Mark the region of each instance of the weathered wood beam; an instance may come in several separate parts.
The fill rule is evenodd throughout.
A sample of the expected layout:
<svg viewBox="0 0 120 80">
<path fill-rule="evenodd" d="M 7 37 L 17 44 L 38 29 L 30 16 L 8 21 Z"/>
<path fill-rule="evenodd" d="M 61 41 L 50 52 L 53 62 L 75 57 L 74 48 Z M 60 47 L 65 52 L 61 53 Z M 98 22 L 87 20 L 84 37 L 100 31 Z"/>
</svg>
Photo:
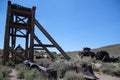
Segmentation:
<svg viewBox="0 0 120 80">
<path fill-rule="evenodd" d="M 25 29 L 29 29 L 28 24 L 17 23 L 13 23 L 10 25 L 14 28 Z"/>
<path fill-rule="evenodd" d="M 17 9 L 12 9 L 12 14 L 15 14 L 16 15 L 28 17 L 31 16 L 31 12 L 29 12 Z"/>
<path fill-rule="evenodd" d="M 27 58 L 28 58 L 28 54 L 29 50 L 28 48 L 29 40 L 29 31 L 27 29 L 26 34 L 26 38 L 25 45 L 25 49 L 26 51 L 24 56 Z"/>
<path fill-rule="evenodd" d="M 11 7 L 13 9 L 23 10 L 29 12 L 31 12 L 31 8 L 26 7 L 16 4 L 12 4 Z"/>
<path fill-rule="evenodd" d="M 26 38 L 26 35 L 21 35 L 15 34 L 17 35 L 13 34 L 10 34 L 10 36 L 21 37 Z"/>
<path fill-rule="evenodd" d="M 48 44 L 34 44 L 35 47 L 56 47 L 54 45 Z"/>
<path fill-rule="evenodd" d="M 10 23 L 9 24 L 10 20 L 11 14 L 10 15 L 11 5 L 10 7 L 11 3 L 12 2 L 8 1 L 7 12 L 6 23 L 5 30 L 4 43 L 3 57 L 3 58 L 2 62 L 4 66 L 8 60 L 9 54 L 8 48 L 10 39 L 8 38 L 10 38 L 9 35 L 10 31 L 9 27 Z"/>
<path fill-rule="evenodd" d="M 44 50 L 46 49 L 40 48 L 34 48 L 34 50 Z"/>
<path fill-rule="evenodd" d="M 31 35 L 30 40 L 30 45 L 29 58 L 32 63 L 34 59 L 34 54 L 33 56 L 34 52 L 34 48 L 33 50 L 34 46 L 34 24 L 35 12 L 36 7 L 33 7 L 31 10 L 32 13 L 31 18 L 31 26 L 30 37 Z"/>
</svg>

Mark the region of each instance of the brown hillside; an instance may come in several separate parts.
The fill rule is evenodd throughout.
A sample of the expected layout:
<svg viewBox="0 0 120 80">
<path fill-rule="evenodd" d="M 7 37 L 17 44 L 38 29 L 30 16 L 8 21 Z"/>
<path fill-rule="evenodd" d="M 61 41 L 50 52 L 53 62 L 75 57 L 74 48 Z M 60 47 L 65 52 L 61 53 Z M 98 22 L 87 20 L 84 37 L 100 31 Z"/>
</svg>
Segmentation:
<svg viewBox="0 0 120 80">
<path fill-rule="evenodd" d="M 111 57 L 113 56 L 117 57 L 120 56 L 120 44 L 113 44 L 115 45 L 110 45 L 98 48 L 90 50 L 94 52 L 95 52 L 99 51 L 104 50 L 108 52 L 109 52 L 109 53 Z M 74 58 L 75 56 L 79 51 L 70 51 L 72 52 L 67 52 L 68 54 L 69 55 Z"/>
<path fill-rule="evenodd" d="M 120 56 L 120 44 L 116 44 L 114 45 L 105 46 L 103 47 L 94 49 L 91 51 L 95 52 L 99 51 L 104 50 L 108 52 L 109 52 L 110 56 L 117 56 L 115 57 Z"/>
</svg>

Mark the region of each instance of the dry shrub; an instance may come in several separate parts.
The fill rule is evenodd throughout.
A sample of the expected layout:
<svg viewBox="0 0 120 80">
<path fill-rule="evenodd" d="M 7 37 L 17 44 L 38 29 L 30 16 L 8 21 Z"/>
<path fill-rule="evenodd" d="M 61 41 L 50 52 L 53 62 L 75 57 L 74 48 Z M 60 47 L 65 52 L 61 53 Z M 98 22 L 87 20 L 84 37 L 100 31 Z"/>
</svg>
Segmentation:
<svg viewBox="0 0 120 80">
<path fill-rule="evenodd" d="M 85 79 L 81 73 L 77 74 L 78 73 L 71 71 L 67 71 L 69 72 L 66 72 L 64 79 L 65 80 L 85 80 Z"/>
</svg>

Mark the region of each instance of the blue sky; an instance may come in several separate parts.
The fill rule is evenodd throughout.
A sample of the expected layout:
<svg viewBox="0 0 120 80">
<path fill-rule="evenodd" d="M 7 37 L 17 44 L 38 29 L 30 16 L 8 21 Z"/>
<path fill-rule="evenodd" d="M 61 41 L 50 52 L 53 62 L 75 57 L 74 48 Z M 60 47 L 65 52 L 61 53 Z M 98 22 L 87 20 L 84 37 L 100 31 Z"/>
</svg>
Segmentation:
<svg viewBox="0 0 120 80">
<path fill-rule="evenodd" d="M 120 35 L 119 37 L 120 31 L 120 0 L 11 0 L 13 4 L 14 3 L 19 4 L 25 6 L 25 7 L 29 7 L 36 6 L 36 18 L 50 34 L 62 48 L 66 51 L 72 51 L 81 50 L 82 48 L 88 46 L 86 47 L 97 48 L 103 46 L 115 44 L 119 44 L 120 42 Z M 6 19 L 7 0 L 2 0 L 0 4 L 0 38 L 1 36 L 0 43 L 0 48 L 3 48 L 4 39 L 4 35 Z M 38 31 L 36 31 L 37 36 L 41 37 L 40 36 Z M 47 42 L 44 38 L 43 41 L 43 42 Z M 23 41 L 18 41 L 21 42 Z"/>
</svg>

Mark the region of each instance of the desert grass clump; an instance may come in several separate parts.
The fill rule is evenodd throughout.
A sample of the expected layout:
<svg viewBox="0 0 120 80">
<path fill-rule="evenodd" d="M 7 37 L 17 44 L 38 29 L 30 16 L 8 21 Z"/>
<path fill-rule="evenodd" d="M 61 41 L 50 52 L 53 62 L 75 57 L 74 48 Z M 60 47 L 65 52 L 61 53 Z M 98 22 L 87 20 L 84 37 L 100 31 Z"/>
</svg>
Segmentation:
<svg viewBox="0 0 120 80">
<path fill-rule="evenodd" d="M 41 72 L 36 69 L 29 69 L 31 68 L 24 66 L 26 65 L 20 64 L 17 66 L 16 65 L 16 69 L 18 73 L 17 74 L 17 78 L 19 79 L 32 80 L 45 80 L 42 74 L 41 73 Z"/>
<path fill-rule="evenodd" d="M 81 61 L 76 61 L 75 64 L 76 65 L 88 64 L 88 62 L 80 60 Z"/>
<path fill-rule="evenodd" d="M 0 73 L 0 80 L 9 80 L 8 78 L 9 76 L 9 72 L 10 74 L 11 70 L 9 67 L 5 66 L 0 66 L 0 70 L 1 68 Z"/>
<path fill-rule="evenodd" d="M 118 63 L 117 67 L 120 68 L 120 63 Z"/>
<path fill-rule="evenodd" d="M 4 74 L 1 72 L 0 73 L 0 80 L 9 80 L 8 77 L 2 75 Z"/>
<path fill-rule="evenodd" d="M 20 64 L 16 66 L 17 76 L 18 79 L 24 79 L 25 75 L 25 72 L 28 72 L 28 68 L 24 65 L 22 64 Z"/>
<path fill-rule="evenodd" d="M 57 76 L 61 78 L 63 78 L 66 72 L 70 70 L 73 70 L 74 67 L 72 63 L 68 63 L 60 62 L 55 62 L 51 64 L 50 67 L 51 68 L 53 68 L 57 70 Z"/>
<path fill-rule="evenodd" d="M 120 77 L 120 68 L 114 68 L 116 69 L 112 69 L 111 74 L 113 76 L 115 76 Z"/>
<path fill-rule="evenodd" d="M 85 79 L 81 73 L 77 74 L 78 73 L 71 71 L 67 71 L 69 72 L 66 72 L 64 79 L 65 80 L 85 80 Z"/>
<path fill-rule="evenodd" d="M 39 71 L 35 69 L 32 69 L 30 70 L 26 72 L 25 72 L 24 76 L 25 74 L 25 80 L 45 80 L 45 79 L 41 73 L 40 71 L 39 73 Z"/>
<path fill-rule="evenodd" d="M 44 67 L 48 68 L 49 66 L 52 62 L 50 59 L 44 58 L 42 59 L 40 59 L 35 61 L 36 63 L 37 64 Z"/>
<path fill-rule="evenodd" d="M 100 66 L 100 71 L 107 74 L 111 74 L 111 71 L 116 68 L 112 63 L 103 63 L 101 67 Z"/>
<path fill-rule="evenodd" d="M 120 70 L 119 66 L 116 65 L 115 67 L 114 63 L 103 63 L 101 67 L 99 68 L 100 70 L 98 71 L 100 71 L 107 74 L 114 76 L 116 76 L 120 77 Z"/>
<path fill-rule="evenodd" d="M 97 72 L 101 71 L 100 70 L 100 68 L 95 66 L 96 65 L 92 65 L 93 70 Z"/>
<path fill-rule="evenodd" d="M 13 61 L 11 60 L 9 60 L 6 64 L 7 66 L 11 66 L 15 65 Z"/>
<path fill-rule="evenodd" d="M 0 71 L 0 80 L 5 80 L 2 73 Z"/>
</svg>

